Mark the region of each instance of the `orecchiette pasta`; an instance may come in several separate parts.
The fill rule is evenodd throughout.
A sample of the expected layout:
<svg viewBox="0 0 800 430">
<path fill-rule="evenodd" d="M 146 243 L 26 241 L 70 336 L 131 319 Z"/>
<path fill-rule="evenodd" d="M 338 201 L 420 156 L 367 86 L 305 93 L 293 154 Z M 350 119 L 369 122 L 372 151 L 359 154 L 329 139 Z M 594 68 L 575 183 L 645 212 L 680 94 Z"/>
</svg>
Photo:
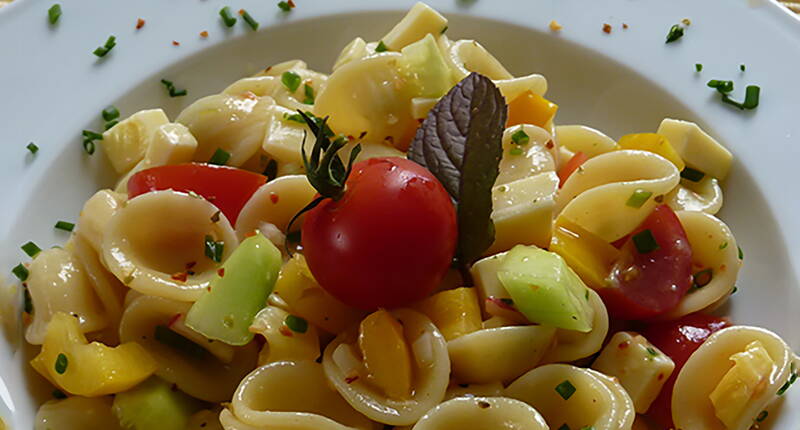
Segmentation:
<svg viewBox="0 0 800 430">
<path fill-rule="evenodd" d="M 555 127 L 556 140 L 560 146 L 560 151 L 562 160 L 569 160 L 575 153 L 582 152 L 590 158 L 615 150 L 619 147 L 615 141 L 603 133 L 595 129 L 586 126 L 578 125 L 561 125 Z"/>
<path fill-rule="evenodd" d="M 503 384 L 498 381 L 485 384 L 459 384 L 451 385 L 446 392 L 445 399 L 448 400 L 463 397 L 501 397 L 504 390 Z"/>
<path fill-rule="evenodd" d="M 100 190 L 93 195 L 84 205 L 80 213 L 77 231 L 78 236 L 84 238 L 94 249 L 98 253 L 102 252 L 102 242 L 108 223 L 113 215 L 124 203 L 127 199 L 125 195 L 108 190 Z"/>
<path fill-rule="evenodd" d="M 461 397 L 444 402 L 434 408 L 421 418 L 413 428 L 413 430 L 458 430 L 462 429 L 481 430 L 545 430 L 549 428 L 542 416 L 533 408 L 527 404 L 518 400 L 502 397 L 481 397 L 469 398 Z"/>
<path fill-rule="evenodd" d="M 237 81 L 224 90 L 222 94 L 235 95 L 241 95 L 249 92 L 259 97 L 267 96 L 275 100 L 278 104 L 292 111 L 309 109 L 313 103 L 306 103 L 307 99 L 305 95 L 309 91 L 305 89 L 306 84 L 311 90 L 312 94 L 316 94 L 324 85 L 327 79 L 326 75 L 308 69 L 305 62 L 298 60 L 293 60 L 274 66 L 264 73 Z M 281 82 L 281 75 L 286 72 L 293 73 L 298 76 L 303 85 L 298 85 L 294 92 Z"/>
<path fill-rule="evenodd" d="M 250 331 L 262 335 L 266 341 L 259 355 L 259 366 L 280 361 L 315 361 L 320 355 L 320 343 L 318 331 L 314 326 L 308 327 L 306 331 L 301 333 L 292 331 L 285 323 L 290 314 L 286 311 L 274 306 L 267 306 L 258 313 L 250 327 Z"/>
<path fill-rule="evenodd" d="M 159 127 L 168 123 L 168 119 L 162 109 L 152 109 L 140 111 L 123 120 L 103 133 L 103 150 L 117 173 L 123 174 L 129 171 L 144 158 L 151 138 Z"/>
<path fill-rule="evenodd" d="M 534 176 L 540 173 L 555 171 L 556 167 L 557 149 L 549 132 L 537 126 L 526 124 L 507 128 L 503 135 L 503 154 L 500 164 L 500 172 L 495 182 L 495 187 L 514 181 Z M 519 133 L 523 133 L 528 137 L 523 145 L 516 143 L 513 136 Z M 522 154 L 516 154 L 511 151 L 522 147 Z"/>
<path fill-rule="evenodd" d="M 706 177 L 697 183 L 686 180 L 682 180 L 679 186 L 666 196 L 666 200 L 672 209 L 676 211 L 682 210 L 695 211 L 701 211 L 713 215 L 717 213 L 721 208 L 723 203 L 723 195 L 717 179 L 712 177 Z"/>
<path fill-rule="evenodd" d="M 134 198 L 112 216 L 104 233 L 103 258 L 109 270 L 124 284 L 143 293 L 185 301 L 194 301 L 204 292 L 217 269 L 215 262 L 204 254 L 204 245 L 207 235 L 211 240 L 224 242 L 222 260 L 226 259 L 239 243 L 228 221 L 214 205 L 202 198 L 167 190 L 148 193 Z M 189 271 L 195 274 L 183 278 L 174 275 Z"/>
<path fill-rule="evenodd" d="M 273 224 L 283 233 L 287 233 L 288 224 L 297 213 L 312 200 L 316 192 L 305 175 L 289 175 L 280 177 L 260 187 L 250 198 L 241 211 L 236 223 L 236 232 L 239 239 L 243 240 L 246 235 L 261 227 L 263 223 Z M 300 228 L 301 222 L 297 221 L 296 227 Z"/>
</svg>

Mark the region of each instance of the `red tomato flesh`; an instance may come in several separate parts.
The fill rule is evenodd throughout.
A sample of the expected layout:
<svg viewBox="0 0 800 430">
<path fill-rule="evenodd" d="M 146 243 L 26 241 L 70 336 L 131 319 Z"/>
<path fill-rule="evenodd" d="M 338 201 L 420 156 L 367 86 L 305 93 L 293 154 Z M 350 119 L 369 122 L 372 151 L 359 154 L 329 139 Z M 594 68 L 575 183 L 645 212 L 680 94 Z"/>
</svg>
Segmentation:
<svg viewBox="0 0 800 430">
<path fill-rule="evenodd" d="M 610 315 L 616 318 L 630 320 L 640 320 L 654 317 L 674 309 L 690 288 L 692 280 L 692 251 L 685 232 L 676 214 L 666 205 L 659 205 L 632 234 L 630 238 L 622 248 L 619 260 L 612 267 L 610 286 L 598 290 L 606 305 Z M 657 249 L 644 253 L 639 252 L 634 239 L 637 234 L 649 230 L 658 245 Z"/>
<path fill-rule="evenodd" d="M 306 214 L 302 229 L 302 245 L 309 269 L 322 287 L 345 304 L 361 309 L 391 308 L 407 305 L 428 296 L 441 281 L 449 267 L 455 250 L 457 232 L 455 211 L 449 195 L 439 181 L 425 168 L 405 158 L 390 157 L 370 159 L 356 164 L 347 182 L 344 195 L 338 202 L 328 198 Z"/>
<path fill-rule="evenodd" d="M 671 409 L 672 394 L 676 379 L 680 371 L 693 352 L 713 333 L 731 325 L 729 321 L 717 317 L 701 314 L 690 314 L 678 320 L 653 324 L 648 326 L 642 333 L 648 340 L 674 361 L 675 369 L 664 385 L 659 395 L 649 409 L 648 415 L 661 426 L 663 430 L 673 428 Z"/>
<path fill-rule="evenodd" d="M 135 173 L 128 181 L 128 199 L 151 191 L 171 189 L 182 192 L 193 192 L 203 197 L 220 209 L 233 226 L 242 208 L 256 190 L 267 181 L 265 176 L 237 168 L 207 164 L 193 163 L 155 167 Z"/>
<path fill-rule="evenodd" d="M 559 188 L 561 188 L 567 179 L 583 164 L 588 160 L 588 156 L 582 152 L 576 152 L 573 156 L 558 172 L 557 174 L 559 178 Z"/>
</svg>

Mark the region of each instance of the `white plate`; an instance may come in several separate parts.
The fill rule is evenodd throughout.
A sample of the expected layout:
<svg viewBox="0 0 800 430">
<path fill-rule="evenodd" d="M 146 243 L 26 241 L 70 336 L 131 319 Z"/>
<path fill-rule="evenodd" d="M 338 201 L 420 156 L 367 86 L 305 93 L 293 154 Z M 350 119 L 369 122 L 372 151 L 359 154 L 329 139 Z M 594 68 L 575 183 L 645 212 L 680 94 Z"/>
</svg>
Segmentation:
<svg viewBox="0 0 800 430">
<path fill-rule="evenodd" d="M 737 160 L 727 184 L 722 218 L 731 226 L 746 255 L 738 292 L 728 310 L 736 322 L 765 326 L 781 334 L 796 350 L 800 349 L 800 291 L 797 280 L 800 267 L 800 204 L 795 188 L 800 142 L 800 22 L 773 3 L 743 0 L 599 1 L 566 0 L 504 1 L 429 0 L 430 4 L 450 17 L 450 36 L 478 39 L 515 73 L 539 72 L 547 76 L 551 87 L 548 96 L 559 104 L 558 124 L 581 123 L 596 127 L 615 137 L 631 132 L 654 131 L 664 116 L 695 120 L 733 151 Z M 111 179 L 102 154 L 89 157 L 82 153 L 80 130 L 100 128 L 99 111 L 113 102 L 126 116 L 141 108 L 165 106 L 172 117 L 194 99 L 220 90 L 232 81 L 269 64 L 300 57 L 316 68 L 327 71 L 342 46 L 357 34 L 376 40 L 414 3 L 407 1 L 346 0 L 296 0 L 299 6 L 287 15 L 276 7 L 277 0 L 239 0 L 229 3 L 233 10 L 246 7 L 261 24 L 261 30 L 254 33 L 240 23 L 231 31 L 222 26 L 217 12 L 226 2 L 214 0 L 139 0 L 132 2 L 105 0 L 61 0 L 64 14 L 53 29 L 45 22 L 50 2 L 22 0 L 0 10 L 0 178 L 4 207 L 0 212 L 0 267 L 4 274 L 25 257 L 18 247 L 29 239 L 46 246 L 62 243 L 67 236 L 52 229 L 55 220 L 74 220 L 85 199 Z M 30 429 L 37 399 L 47 397 L 50 391 L 28 386 L 24 375 L 32 373 L 22 354 L 0 340 L 1 414 L 18 429 Z M 715 92 L 704 85 L 710 78 L 735 79 L 739 95 L 746 83 L 762 85 L 762 105 L 753 112 L 741 112 L 721 103 Z M 800 409 L 783 406 L 782 413 L 769 415 L 775 429 L 794 430 L 800 419 Z M 693 21 L 682 40 L 665 45 L 667 30 L 684 17 Z M 189 90 L 189 97 L 169 99 L 159 81 L 162 76 Z M 119 43 L 107 58 L 98 61 L 91 53 L 113 33 Z M 793 389 L 786 402 L 800 407 L 800 389 Z M 546 26 L 553 18 L 565 27 L 555 35 Z M 31 157 L 24 146 L 33 140 L 41 150 Z M 134 27 L 137 17 L 145 18 L 146 26 L 137 32 Z M 604 22 L 614 26 L 611 35 L 600 31 Z M 701 74 L 694 71 L 695 62 L 705 65 Z M 204 29 L 211 34 L 206 41 L 198 36 Z"/>
</svg>

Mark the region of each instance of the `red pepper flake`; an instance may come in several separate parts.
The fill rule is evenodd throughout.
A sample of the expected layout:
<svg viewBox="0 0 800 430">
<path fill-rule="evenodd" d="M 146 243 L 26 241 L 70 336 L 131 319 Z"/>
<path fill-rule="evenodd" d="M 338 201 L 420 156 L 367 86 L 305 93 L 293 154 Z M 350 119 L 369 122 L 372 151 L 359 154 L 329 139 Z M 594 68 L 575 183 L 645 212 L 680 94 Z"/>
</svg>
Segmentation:
<svg viewBox="0 0 800 430">
<path fill-rule="evenodd" d="M 207 291 L 210 292 L 211 292 L 211 288 L 210 284 L 207 288 Z"/>
<path fill-rule="evenodd" d="M 629 347 L 630 345 L 630 341 L 626 340 L 618 345 L 618 348 L 621 349 L 625 349 Z"/>
<path fill-rule="evenodd" d="M 245 237 L 248 238 L 255 236 L 257 234 L 255 230 L 253 231 L 252 231 L 246 234 Z"/>
<path fill-rule="evenodd" d="M 663 373 L 659 373 L 657 379 L 660 381 L 664 379 L 664 375 Z"/>
<path fill-rule="evenodd" d="M 203 30 L 205 31 L 200 32 L 200 37 L 205 38 L 207 38 L 209 35 L 208 31 L 207 31 Z"/>
<path fill-rule="evenodd" d="M 351 135 L 348 135 L 347 137 L 348 141 L 352 142 L 353 141 L 355 140 L 355 136 Z"/>
<path fill-rule="evenodd" d="M 622 27 L 623 29 L 627 29 L 629 28 L 628 24 L 624 23 L 623 22 Z"/>
<path fill-rule="evenodd" d="M 197 264 L 196 261 L 193 261 L 186 263 L 185 267 L 187 271 L 188 270 L 191 269 Z"/>
<path fill-rule="evenodd" d="M 173 46 L 180 46 L 180 43 L 177 41 L 173 40 L 172 43 Z"/>
<path fill-rule="evenodd" d="M 268 67 L 264 69 L 264 73 L 269 73 L 271 71 L 272 67 L 273 66 L 268 66 Z"/>
<path fill-rule="evenodd" d="M 719 269 L 721 271 L 725 271 L 727 267 L 726 264 L 722 264 Z"/>
<path fill-rule="evenodd" d="M 167 327 L 171 327 L 180 319 L 181 315 L 180 313 L 176 314 L 168 321 Z"/>
<path fill-rule="evenodd" d="M 246 91 L 240 95 L 242 96 L 240 97 L 246 98 L 252 100 L 257 100 L 258 98 L 258 96 L 251 91 Z"/>
<path fill-rule="evenodd" d="M 357 376 L 353 376 L 347 377 L 345 378 L 345 382 L 348 384 L 350 384 L 354 382 L 359 379 L 359 376 L 355 375 Z"/>
<path fill-rule="evenodd" d="M 293 333 L 292 333 L 291 329 L 290 329 L 284 325 L 282 325 L 279 330 L 280 334 L 281 334 L 288 337 L 293 337 Z"/>
<path fill-rule="evenodd" d="M 554 146 L 554 144 L 552 140 L 549 140 L 545 145 L 547 149 L 552 149 Z"/>
<path fill-rule="evenodd" d="M 275 194 L 274 192 L 270 192 L 270 200 L 273 204 L 277 204 L 279 201 L 279 195 Z"/>
<path fill-rule="evenodd" d="M 654 201 L 658 203 L 663 203 L 664 199 L 664 195 L 659 195 L 654 198 Z"/>
<path fill-rule="evenodd" d="M 290 8 L 295 8 L 296 6 L 293 0 L 288 0 L 287 3 L 288 4 Z"/>
<path fill-rule="evenodd" d="M 602 31 L 606 33 L 606 34 L 610 34 L 612 32 L 612 28 L 610 24 L 604 23 L 602 29 Z"/>
<path fill-rule="evenodd" d="M 137 20 L 136 27 L 134 27 L 138 30 L 142 28 L 145 24 L 145 20 L 141 18 L 138 18 Z"/>
<path fill-rule="evenodd" d="M 225 271 L 225 269 L 223 268 L 219 268 L 217 271 L 218 276 L 223 277 L 224 277 Z"/>
<path fill-rule="evenodd" d="M 184 272 L 179 272 L 172 275 L 171 274 L 171 279 L 181 282 L 186 282 L 188 277 L 188 275 L 187 271 L 182 271 Z"/>
</svg>

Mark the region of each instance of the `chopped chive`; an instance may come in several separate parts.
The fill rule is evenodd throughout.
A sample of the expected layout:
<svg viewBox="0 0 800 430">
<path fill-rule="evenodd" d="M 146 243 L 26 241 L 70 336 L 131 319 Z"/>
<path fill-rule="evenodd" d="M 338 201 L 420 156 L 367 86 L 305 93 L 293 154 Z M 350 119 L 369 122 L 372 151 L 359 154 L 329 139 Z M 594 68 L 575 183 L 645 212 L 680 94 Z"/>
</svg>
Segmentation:
<svg viewBox="0 0 800 430">
<path fill-rule="evenodd" d="M 741 72 L 745 72 L 746 71 L 746 67 L 745 64 L 741 64 L 739 67 L 739 68 Z"/>
<path fill-rule="evenodd" d="M 726 249 L 728 246 L 728 242 L 726 241 L 724 241 L 719 247 L 720 250 Z"/>
<path fill-rule="evenodd" d="M 713 277 L 713 272 L 711 268 L 709 268 L 698 272 L 693 275 L 693 288 L 698 289 L 704 287 L 710 283 Z"/>
<path fill-rule="evenodd" d="M 741 260 L 743 260 L 744 255 L 741 247 L 737 246 L 738 250 L 738 258 Z"/>
<path fill-rule="evenodd" d="M 88 155 L 92 155 L 95 151 L 96 147 L 94 141 L 90 140 L 84 140 L 83 142 L 83 146 L 84 150 Z"/>
<path fill-rule="evenodd" d="M 680 176 L 683 178 L 693 182 L 699 182 L 705 177 L 705 173 L 701 171 L 691 168 L 687 166 L 681 171 Z"/>
<path fill-rule="evenodd" d="M 67 397 L 67 395 L 65 393 L 58 389 L 56 389 L 52 392 L 52 396 L 56 399 L 60 400 L 68 398 Z"/>
<path fill-rule="evenodd" d="M 41 248 L 38 247 L 34 242 L 30 241 L 21 246 L 21 249 L 30 257 L 34 257 L 39 253 L 41 252 Z"/>
<path fill-rule="evenodd" d="M 106 121 L 111 121 L 116 119 L 119 118 L 120 114 L 119 110 L 114 106 L 112 105 L 113 106 L 109 106 L 102 111 L 102 118 Z"/>
<path fill-rule="evenodd" d="M 447 31 L 449 27 L 446 25 L 445 25 L 440 32 L 440 34 L 443 34 L 447 32 L 445 31 Z"/>
<path fill-rule="evenodd" d="M 230 7 L 226 6 L 219 11 L 219 15 L 220 15 L 224 23 L 228 28 L 232 27 L 236 24 L 237 20 L 231 13 Z"/>
<path fill-rule="evenodd" d="M 26 147 L 30 152 L 31 154 L 35 154 L 38 152 L 39 148 L 37 145 L 32 142 L 30 142 Z"/>
<path fill-rule="evenodd" d="M 654 357 L 659 355 L 659 353 L 652 347 L 648 346 L 646 349 L 647 353 L 652 356 Z"/>
<path fill-rule="evenodd" d="M 225 165 L 231 157 L 231 154 L 219 147 L 214 153 L 208 162 L 209 164 L 220 165 Z"/>
<path fill-rule="evenodd" d="M 59 374 L 64 374 L 66 371 L 68 367 L 68 359 L 66 355 L 62 353 L 59 353 L 56 360 L 54 365 L 55 371 Z"/>
<path fill-rule="evenodd" d="M 308 329 L 308 323 L 304 318 L 292 315 L 288 315 L 284 322 L 288 328 L 295 332 L 300 333 L 305 333 Z"/>
<path fill-rule="evenodd" d="M 82 131 L 82 135 L 85 139 L 94 140 L 103 140 L 103 135 L 99 133 L 94 132 L 90 130 L 84 130 Z"/>
<path fill-rule="evenodd" d="M 277 6 L 283 11 L 285 12 L 289 12 L 294 6 L 292 2 L 284 1 L 280 1 Z"/>
<path fill-rule="evenodd" d="M 564 381 L 555 387 L 555 391 L 565 400 L 567 400 L 575 393 L 576 389 L 572 383 L 568 380 L 564 380 Z"/>
<path fill-rule="evenodd" d="M 62 14 L 61 4 L 53 4 L 48 10 L 48 19 L 50 24 L 53 25 L 57 23 Z"/>
<path fill-rule="evenodd" d="M 116 45 L 116 38 L 114 35 L 110 35 L 104 45 L 97 48 L 93 51 L 94 55 L 101 58 L 108 54 Z"/>
<path fill-rule="evenodd" d="M 154 339 L 161 343 L 170 347 L 186 355 L 198 358 L 204 358 L 208 356 L 207 352 L 204 348 L 192 341 L 168 328 L 166 325 L 156 325 L 154 332 Z"/>
<path fill-rule="evenodd" d="M 206 235 L 204 242 L 204 252 L 206 257 L 217 263 L 221 262 L 222 256 L 224 249 L 224 241 L 214 241 L 210 235 Z"/>
<path fill-rule="evenodd" d="M 516 147 L 509 150 L 510 155 L 513 155 L 518 156 L 523 154 L 523 150 L 517 147 Z"/>
<path fill-rule="evenodd" d="M 594 430 L 594 426 L 584 426 L 583 428 L 582 426 L 580 430 Z"/>
<path fill-rule="evenodd" d="M 768 415 L 768 411 L 764 410 L 762 410 L 759 414 L 756 419 L 756 422 L 762 422 L 766 419 Z"/>
<path fill-rule="evenodd" d="M 731 295 L 735 294 L 738 290 L 738 286 L 734 285 L 734 286 L 731 291 L 730 295 Z"/>
<path fill-rule="evenodd" d="M 177 90 L 173 82 L 165 79 L 161 79 L 161 82 L 166 88 L 170 97 L 177 97 L 186 96 L 188 93 L 187 89 Z"/>
<path fill-rule="evenodd" d="M 560 430 L 571 430 L 571 428 L 567 425 L 569 424 L 564 423 L 557 429 Z"/>
<path fill-rule="evenodd" d="M 637 250 L 641 254 L 645 254 L 656 250 L 660 248 L 660 247 L 652 233 L 650 229 L 646 229 L 634 235 L 632 239 Z"/>
<path fill-rule="evenodd" d="M 798 377 L 798 373 L 792 373 L 786 383 L 778 390 L 777 394 L 778 396 L 782 396 L 794 383 Z"/>
<path fill-rule="evenodd" d="M 314 104 L 315 102 L 315 96 L 313 88 L 309 85 L 308 84 L 304 84 L 304 90 L 305 98 L 303 101 L 304 104 Z"/>
<path fill-rule="evenodd" d="M 105 123 L 104 128 L 106 131 L 112 128 L 120 122 L 117 120 L 113 120 Z"/>
<path fill-rule="evenodd" d="M 667 36 L 665 43 L 670 43 L 675 41 L 683 37 L 684 33 L 684 28 L 677 24 L 674 24 L 670 29 Z"/>
<path fill-rule="evenodd" d="M 384 52 L 388 51 L 388 47 L 386 46 L 382 40 L 381 39 L 375 49 L 375 52 Z"/>
<path fill-rule="evenodd" d="M 61 230 L 70 232 L 74 230 L 75 224 L 73 223 L 68 222 L 64 221 L 57 221 L 57 222 L 54 227 L 55 228 Z"/>
<path fill-rule="evenodd" d="M 715 89 L 719 92 L 723 94 L 729 93 L 734 90 L 734 86 L 733 81 L 729 80 L 722 80 L 712 79 L 708 81 L 707 86 Z"/>
<path fill-rule="evenodd" d="M 641 208 L 646 201 L 651 197 L 653 193 L 649 191 L 642 189 L 636 189 L 631 195 L 627 201 L 626 200 L 626 205 L 630 207 L 637 208 Z"/>
<path fill-rule="evenodd" d="M 500 301 L 506 305 L 510 306 L 514 306 L 514 302 L 513 299 L 509 298 L 500 298 Z M 587 292 L 588 294 L 588 291 Z"/>
<path fill-rule="evenodd" d="M 529 143 L 530 139 L 527 133 L 521 129 L 516 132 L 512 134 L 511 138 L 513 143 L 522 146 L 526 145 Z"/>
<path fill-rule="evenodd" d="M 298 88 L 302 80 L 300 76 L 296 73 L 291 71 L 288 71 L 283 73 L 281 77 L 281 81 L 286 88 L 291 92 L 295 92 Z"/>
<path fill-rule="evenodd" d="M 302 116 L 298 113 L 294 114 L 284 114 L 284 119 L 288 121 L 291 121 L 299 123 L 305 125 L 305 122 Z"/>
<path fill-rule="evenodd" d="M 760 87 L 756 85 L 750 85 L 746 87 L 746 91 L 745 100 L 743 104 L 743 109 L 753 109 L 757 107 L 759 103 L 760 93 Z"/>
<path fill-rule="evenodd" d="M 32 314 L 33 310 L 33 304 L 29 289 L 25 286 L 23 288 L 23 310 L 25 313 Z"/>
<path fill-rule="evenodd" d="M 270 159 L 267 163 L 265 168 L 263 174 L 267 179 L 267 181 L 271 181 L 277 177 L 277 164 L 276 160 L 272 159 Z"/>
<path fill-rule="evenodd" d="M 240 15 L 241 15 L 243 19 L 253 31 L 255 31 L 259 28 L 259 24 L 246 10 L 242 9 L 241 11 L 240 9 Z"/>
<path fill-rule="evenodd" d="M 696 62 L 695 67 L 696 72 L 701 72 L 703 69 L 703 65 L 699 63 L 697 63 Z"/>
<path fill-rule="evenodd" d="M 29 270 L 21 263 L 20 263 L 12 269 L 12 273 L 22 282 L 26 281 L 29 275 Z"/>
</svg>

